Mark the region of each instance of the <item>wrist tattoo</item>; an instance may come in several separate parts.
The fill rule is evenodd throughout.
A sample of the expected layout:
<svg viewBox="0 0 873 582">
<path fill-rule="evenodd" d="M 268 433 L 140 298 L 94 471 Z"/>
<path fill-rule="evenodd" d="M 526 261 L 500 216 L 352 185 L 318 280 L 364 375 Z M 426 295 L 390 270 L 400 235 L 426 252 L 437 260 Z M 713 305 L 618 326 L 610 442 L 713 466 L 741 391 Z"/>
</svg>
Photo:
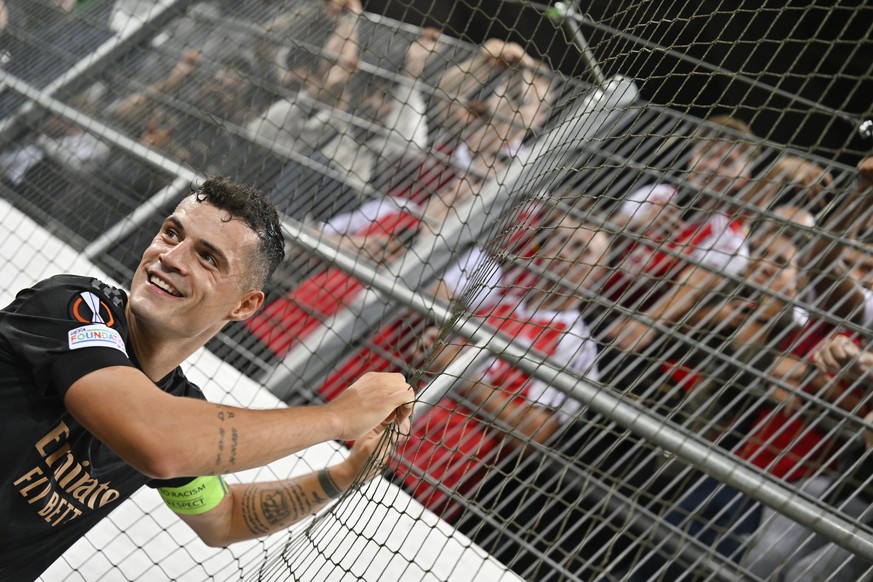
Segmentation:
<svg viewBox="0 0 873 582">
<path fill-rule="evenodd" d="M 317 473 L 318 481 L 328 498 L 333 499 L 340 497 L 344 492 L 339 488 L 327 469 L 323 469 Z"/>
</svg>

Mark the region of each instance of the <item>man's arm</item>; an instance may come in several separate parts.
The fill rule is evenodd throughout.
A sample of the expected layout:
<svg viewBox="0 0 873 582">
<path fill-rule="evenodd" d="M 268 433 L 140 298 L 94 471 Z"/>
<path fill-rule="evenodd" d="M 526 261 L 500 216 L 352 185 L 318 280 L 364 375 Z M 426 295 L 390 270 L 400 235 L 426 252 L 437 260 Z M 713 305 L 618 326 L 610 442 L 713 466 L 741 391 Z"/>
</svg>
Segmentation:
<svg viewBox="0 0 873 582">
<path fill-rule="evenodd" d="M 806 272 L 816 292 L 819 306 L 839 317 L 860 319 L 862 315 L 860 307 L 864 304 L 865 298 L 859 284 L 849 276 L 849 268 L 842 259 L 843 245 L 829 237 L 818 236 L 814 238 L 802 258 Z M 859 226 L 860 219 L 869 209 L 869 205 L 863 201 L 864 192 L 873 184 L 873 157 L 866 157 L 857 165 L 859 180 L 855 190 L 846 196 L 840 205 L 832 214 L 832 218 L 822 227 L 835 235 L 853 237 Z"/>
<path fill-rule="evenodd" d="M 159 80 L 140 91 L 127 96 L 114 106 L 112 112 L 115 118 L 125 124 L 138 124 L 143 123 L 144 109 L 153 95 L 160 94 L 165 94 L 177 89 L 190 78 L 196 68 L 201 56 L 199 51 L 192 49 L 186 51 L 167 76 Z"/>
<path fill-rule="evenodd" d="M 644 313 L 647 318 L 667 326 L 673 326 L 681 321 L 700 305 L 701 301 L 711 292 L 724 284 L 725 279 L 718 274 L 702 268 L 688 266 L 680 274 L 675 287 Z M 623 316 L 611 327 L 606 332 L 607 339 L 613 340 L 616 346 L 625 351 L 639 351 L 651 344 L 658 335 L 657 329 L 646 321 Z"/>
<path fill-rule="evenodd" d="M 493 417 L 513 428 L 518 436 L 543 444 L 561 427 L 554 413 L 547 409 L 534 403 L 526 401 L 519 401 L 517 396 L 496 388 L 483 381 L 478 381 L 462 387 L 461 393 L 481 410 Z"/>
<path fill-rule="evenodd" d="M 316 513 L 351 488 L 355 482 L 366 481 L 377 476 L 400 440 L 409 433 L 411 407 L 403 407 L 397 419 L 396 429 L 384 422 L 356 442 L 348 457 L 341 463 L 317 472 L 286 480 L 258 483 L 233 485 L 221 503 L 212 510 L 198 515 L 179 515 L 208 546 L 221 547 L 236 542 L 264 536 L 284 529 Z"/>
<path fill-rule="evenodd" d="M 833 182 L 833 176 L 827 171 L 815 163 L 796 156 L 786 155 L 776 160 L 761 176 L 756 179 L 749 189 L 740 195 L 737 199 L 753 205 L 761 209 L 769 207 L 777 197 L 783 188 L 791 186 L 804 189 L 806 193 L 805 207 L 814 208 L 824 206 L 823 195 Z"/>
<path fill-rule="evenodd" d="M 319 443 L 334 439 L 349 440 L 358 439 L 382 423 L 401 418 L 415 397 L 412 390 L 401 374 L 367 373 L 332 401 L 326 405 L 262 410 L 254 410 L 210 403 L 196 399 L 175 397 L 162 391 L 137 369 L 128 367 L 110 367 L 87 374 L 72 385 L 65 396 L 65 404 L 70 413 L 87 429 L 136 469 L 149 477 L 166 479 L 183 476 L 218 475 L 261 466 Z"/>
<path fill-rule="evenodd" d="M 360 44 L 358 30 L 358 22 L 363 10 L 359 0 L 328 0 L 326 9 L 328 13 L 336 18 L 335 29 L 324 45 L 322 52 L 329 64 L 324 73 L 324 77 L 308 84 L 313 95 L 319 101 L 342 109 L 346 107 L 341 101 L 347 85 L 358 68 Z"/>
<path fill-rule="evenodd" d="M 468 98 L 508 68 L 514 66 L 536 68 L 536 61 L 526 53 L 521 45 L 495 38 L 491 38 L 483 42 L 475 54 L 461 63 L 450 66 L 440 77 L 437 83 L 437 95 L 448 106 L 438 107 L 436 123 L 450 131 L 458 131 L 466 125 L 470 115 L 474 113 L 474 108 L 469 105 Z"/>
</svg>

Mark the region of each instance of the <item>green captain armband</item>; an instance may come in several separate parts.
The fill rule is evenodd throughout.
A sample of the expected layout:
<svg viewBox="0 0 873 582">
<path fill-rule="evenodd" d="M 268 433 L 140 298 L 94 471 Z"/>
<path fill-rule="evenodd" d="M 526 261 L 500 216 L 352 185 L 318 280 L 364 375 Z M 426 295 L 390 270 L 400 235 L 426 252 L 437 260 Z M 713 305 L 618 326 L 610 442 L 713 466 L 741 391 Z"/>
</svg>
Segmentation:
<svg viewBox="0 0 873 582">
<path fill-rule="evenodd" d="M 202 514 L 214 508 L 220 503 L 227 493 L 228 489 L 224 479 L 220 476 L 204 476 L 197 478 L 185 485 L 178 487 L 157 488 L 159 493 L 167 506 L 177 514 L 190 515 Z"/>
</svg>

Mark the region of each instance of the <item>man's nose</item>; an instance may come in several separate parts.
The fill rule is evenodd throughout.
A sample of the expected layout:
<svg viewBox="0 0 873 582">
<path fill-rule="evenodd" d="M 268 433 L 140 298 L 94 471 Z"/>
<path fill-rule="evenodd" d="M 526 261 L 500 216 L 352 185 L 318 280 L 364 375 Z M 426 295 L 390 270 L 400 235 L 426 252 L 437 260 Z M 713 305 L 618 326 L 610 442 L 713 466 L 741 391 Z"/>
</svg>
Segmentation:
<svg viewBox="0 0 873 582">
<path fill-rule="evenodd" d="M 164 267 L 175 271 L 182 272 L 186 271 L 186 261 L 189 250 L 188 245 L 183 241 L 166 249 L 159 255 L 159 261 Z"/>
<path fill-rule="evenodd" d="M 759 268 L 764 278 L 768 283 L 772 282 L 775 278 L 778 271 L 777 267 L 772 261 L 768 260 L 763 260 L 760 265 Z"/>
</svg>

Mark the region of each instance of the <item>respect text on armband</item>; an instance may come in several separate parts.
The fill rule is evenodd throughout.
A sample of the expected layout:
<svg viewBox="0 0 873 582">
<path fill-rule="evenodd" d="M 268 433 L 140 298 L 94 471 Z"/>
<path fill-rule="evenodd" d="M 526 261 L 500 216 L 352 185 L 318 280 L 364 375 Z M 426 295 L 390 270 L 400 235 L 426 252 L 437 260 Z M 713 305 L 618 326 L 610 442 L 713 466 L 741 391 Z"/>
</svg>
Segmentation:
<svg viewBox="0 0 873 582">
<path fill-rule="evenodd" d="M 168 507 L 173 511 L 177 513 L 190 515 L 204 513 L 216 507 L 227 493 L 227 487 L 222 477 L 218 476 L 206 476 L 197 478 L 185 485 L 178 487 L 166 487 L 157 489 L 159 493 Z"/>
</svg>

